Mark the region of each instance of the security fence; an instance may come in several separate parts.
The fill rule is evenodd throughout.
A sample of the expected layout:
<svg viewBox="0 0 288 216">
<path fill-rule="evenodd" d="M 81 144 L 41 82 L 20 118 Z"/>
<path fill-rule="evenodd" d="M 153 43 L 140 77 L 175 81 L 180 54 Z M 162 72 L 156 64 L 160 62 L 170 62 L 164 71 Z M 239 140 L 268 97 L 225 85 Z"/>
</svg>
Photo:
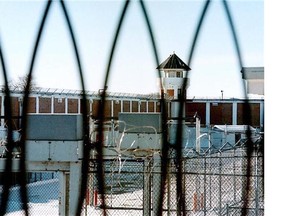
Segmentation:
<svg viewBox="0 0 288 216">
<path fill-rule="evenodd" d="M 81 140 L 73 140 L 64 147 L 64 141 L 51 142 L 49 139 L 42 142 L 48 156 L 37 161 L 27 158 L 26 151 L 27 144 L 28 102 L 34 65 L 43 32 L 51 6 L 54 1 L 47 1 L 33 49 L 25 86 L 23 90 L 23 105 L 21 111 L 21 137 L 18 141 L 13 140 L 12 110 L 11 95 L 2 44 L 0 44 L 0 57 L 5 85 L 3 91 L 5 95 L 5 109 L 1 118 L 6 121 L 7 135 L 5 142 L 7 153 L 0 164 L 5 176 L 3 184 L 0 189 L 1 193 L 0 202 L 0 215 L 17 215 L 21 214 L 30 215 L 67 215 L 73 211 L 73 215 L 178 215 L 264 215 L 264 177 L 263 173 L 264 153 L 263 143 L 252 143 L 249 128 L 246 132 L 249 141 L 240 148 L 234 147 L 226 151 L 217 151 L 212 154 L 189 153 L 189 157 L 183 157 L 182 140 L 183 124 L 177 124 L 174 147 L 168 141 L 167 127 L 168 117 L 167 102 L 161 85 L 160 90 L 161 124 L 163 132 L 161 136 L 162 148 L 154 154 L 138 160 L 119 156 L 108 160 L 103 153 L 104 128 L 106 91 L 113 59 L 120 32 L 130 1 L 124 1 L 122 10 L 111 47 L 103 89 L 99 94 L 102 102 L 97 109 L 98 131 L 98 143 L 92 143 L 89 139 L 89 130 L 87 100 L 81 61 L 78 50 L 78 46 L 69 14 L 64 1 L 60 1 L 60 7 L 66 23 L 76 59 L 76 63 L 80 78 L 82 99 L 81 103 L 83 122 L 77 129 L 81 128 Z M 60 171 L 59 179 L 53 179 L 30 183 L 26 179 L 28 170 Z M 223 0 L 223 6 L 235 47 L 239 68 L 243 67 L 240 49 L 227 1 Z M 200 30 L 210 4 L 210 0 L 203 2 L 203 9 L 200 14 L 189 54 L 188 65 L 191 64 Z M 148 14 L 144 1 L 139 1 L 152 46 L 155 63 L 159 65 L 158 52 Z M 251 125 L 251 111 L 246 99 L 243 103 L 243 125 Z M 185 101 L 185 94 L 180 94 L 178 120 L 182 120 Z M 20 172 L 19 185 L 13 185 L 11 180 L 15 172 Z M 21 146 L 21 153 L 16 158 L 12 153 L 15 146 Z M 97 160 L 90 160 L 90 154 L 91 148 L 97 152 Z M 36 141 L 30 141 L 29 145 L 39 149 L 39 155 L 42 147 L 35 145 Z M 187 71 L 181 93 L 186 88 L 188 75 Z M 173 158 L 168 154 L 170 150 L 174 151 Z M 64 149 L 66 154 L 56 154 Z M 70 157 L 68 149 L 72 152 L 70 161 L 66 160 Z M 73 186 L 79 186 L 79 190 L 74 190 Z M 77 201 L 72 195 L 79 196 Z M 61 214 L 58 205 L 62 205 Z M 158 77 L 162 78 L 159 70 Z M 38 152 L 34 151 L 34 157 Z"/>
<path fill-rule="evenodd" d="M 88 177 L 86 196 L 82 208 L 81 215 L 157 215 L 159 203 L 162 197 L 161 211 L 163 215 L 179 215 L 177 208 L 179 208 L 179 196 L 177 193 L 177 182 L 182 180 L 183 186 L 186 215 L 229 216 L 242 215 L 245 207 L 245 214 L 251 216 L 259 216 L 264 215 L 264 184 L 263 155 L 259 149 L 263 147 L 263 143 L 257 143 L 250 158 L 247 157 L 247 151 L 245 146 L 235 148 L 221 152 L 211 154 L 190 156 L 182 159 L 182 179 L 177 179 L 177 175 L 179 167 L 176 162 L 175 157 L 170 157 L 167 169 L 167 175 L 164 194 L 160 194 L 161 180 L 163 176 L 161 170 L 161 159 L 157 152 L 154 156 L 140 159 L 135 159 L 120 157 L 103 160 L 105 193 L 102 200 L 99 187 L 99 178 L 97 172 L 97 162 L 91 159 Z M 29 199 L 29 211 L 31 215 L 49 214 L 54 215 L 59 214 L 59 175 L 56 173 L 29 173 L 27 176 L 30 182 L 27 187 Z M 20 215 L 25 213 L 21 210 L 20 187 L 16 185 L 11 188 L 8 204 L 7 215 Z M 248 160 L 252 163 L 249 165 L 251 169 L 250 176 L 246 176 Z M 247 189 L 249 194 L 244 194 Z M 38 181 L 33 182 L 36 177 Z"/>
<path fill-rule="evenodd" d="M 108 215 L 155 215 L 156 209 L 159 203 L 160 195 L 164 197 L 162 205 L 162 209 L 163 215 L 178 215 L 177 210 L 179 203 L 177 193 L 177 181 L 182 181 L 185 200 L 186 215 L 226 215 L 242 215 L 245 197 L 245 188 L 248 180 L 246 167 L 247 167 L 248 160 L 245 148 L 242 147 L 204 156 L 196 156 L 183 159 L 183 171 L 182 180 L 177 179 L 177 171 L 178 167 L 175 161 L 175 157 L 170 159 L 165 189 L 165 194 L 160 194 L 159 191 L 161 180 L 161 161 L 158 156 L 153 157 L 142 160 L 121 159 L 109 160 L 104 161 L 106 194 L 105 192 L 105 208 Z M 249 198 L 246 211 L 246 215 L 257 216 L 264 215 L 264 188 L 263 155 L 255 151 L 251 157 L 251 167 L 252 171 L 249 180 Z M 93 215 L 93 213 L 101 213 L 103 208 L 97 186 L 97 176 L 95 172 L 90 171 L 86 200 L 83 211 L 87 215 Z"/>
<path fill-rule="evenodd" d="M 145 186 L 144 188 L 145 169 L 144 160 L 119 159 L 117 157 L 114 161 L 113 159 L 103 161 L 104 170 L 105 174 L 105 208 L 109 216 L 110 215 L 142 215 L 143 213 Z M 97 168 L 92 168 L 89 173 L 88 178 L 87 192 L 82 213 L 84 212 L 84 215 L 92 215 L 96 213 L 101 213 L 103 208 L 103 203 L 100 197 L 97 170 Z"/>
<path fill-rule="evenodd" d="M 183 188 L 185 192 L 185 204 L 187 215 L 242 215 L 243 201 L 245 196 L 243 190 L 247 182 L 246 170 L 247 160 L 247 156 L 243 148 L 235 150 L 232 150 L 203 157 L 184 158 L 183 163 Z M 249 210 L 246 215 L 264 215 L 264 208 L 263 204 L 264 198 L 264 190 L 263 185 L 264 181 L 263 170 L 263 157 L 256 154 L 251 157 L 252 164 L 251 165 L 252 171 L 249 183 Z M 176 176 L 177 172 L 177 165 L 172 161 L 171 163 L 167 187 L 167 196 L 163 207 L 167 214 L 177 215 L 177 203 L 178 205 L 176 186 L 177 180 Z"/>
</svg>

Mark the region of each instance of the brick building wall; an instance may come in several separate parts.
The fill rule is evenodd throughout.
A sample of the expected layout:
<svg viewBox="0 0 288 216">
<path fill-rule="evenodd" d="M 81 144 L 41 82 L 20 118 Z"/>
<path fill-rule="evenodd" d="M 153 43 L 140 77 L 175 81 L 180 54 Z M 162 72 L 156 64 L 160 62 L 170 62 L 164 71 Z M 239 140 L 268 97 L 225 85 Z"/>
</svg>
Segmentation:
<svg viewBox="0 0 288 216">
<path fill-rule="evenodd" d="M 54 98 L 54 113 L 65 113 L 65 100 L 62 98 Z"/>
<path fill-rule="evenodd" d="M 78 99 L 74 99 L 68 98 L 68 113 L 74 113 L 74 114 L 78 113 L 78 105 L 79 107 L 78 103 Z"/>
<path fill-rule="evenodd" d="M 132 101 L 132 112 L 138 112 L 138 101 Z"/>
<path fill-rule="evenodd" d="M 210 103 L 210 124 L 214 125 L 218 124 L 221 125 L 226 125 L 224 124 L 231 125 L 232 123 L 232 103 Z"/>
<path fill-rule="evenodd" d="M 36 113 L 36 97 L 29 97 L 28 106 L 28 113 Z"/>
<path fill-rule="evenodd" d="M 194 122 L 193 117 L 196 111 L 201 119 L 201 125 L 203 126 L 207 125 L 224 124 L 230 125 L 235 123 L 239 125 L 244 124 L 245 120 L 244 105 L 243 101 L 239 100 L 214 100 L 210 99 L 204 100 L 192 101 L 187 101 L 185 105 L 186 116 L 187 122 Z M 32 95 L 29 97 L 28 108 L 28 113 L 48 114 L 50 113 L 57 114 L 63 113 L 70 114 L 82 113 L 81 100 L 80 98 L 74 95 L 46 95 L 48 96 L 43 95 Z M 152 112 L 161 112 L 160 99 L 147 100 L 143 100 L 135 98 L 108 98 L 105 102 L 105 109 L 104 111 L 105 119 L 118 118 L 119 112 L 145 112 L 143 113 Z M 255 127 L 263 126 L 263 112 L 264 100 L 250 101 L 251 117 L 251 125 Z M 12 113 L 14 124 L 19 125 L 20 110 L 22 109 L 22 96 L 13 95 L 11 98 L 12 106 Z M 87 103 L 88 112 L 95 118 L 97 118 L 100 102 L 100 98 L 88 98 Z M 0 112 L 3 112 L 3 96 L 0 95 Z M 166 108 L 169 113 L 172 101 L 171 103 L 167 103 Z M 3 125 L 3 121 L 1 121 L 1 125 Z"/>
<path fill-rule="evenodd" d="M 202 102 L 191 102 L 187 101 L 185 108 L 186 114 L 186 118 L 192 119 L 196 112 L 200 117 L 201 121 L 201 125 L 226 125 L 224 124 L 230 125 L 234 124 L 241 125 L 245 124 L 247 116 L 247 113 L 244 113 L 244 101 L 239 99 L 239 100 L 232 99 L 230 100 L 215 100 L 209 99 Z M 249 105 L 251 112 L 251 126 L 256 127 L 262 127 L 264 124 L 264 100 L 249 100 Z"/>
<path fill-rule="evenodd" d="M 196 102 L 194 103 L 186 103 L 185 109 L 186 113 L 186 117 L 190 119 L 190 121 L 193 121 L 193 117 L 197 111 L 198 116 L 200 116 L 201 122 L 201 124 L 206 124 L 206 103 L 202 103 Z"/>
<path fill-rule="evenodd" d="M 39 113 L 51 113 L 51 108 L 52 104 L 51 102 L 51 98 L 45 97 L 40 97 L 39 100 Z"/>
<path fill-rule="evenodd" d="M 249 105 L 251 112 L 251 119 L 250 119 L 252 127 L 253 126 L 260 125 L 260 104 L 256 103 L 251 103 Z M 245 124 L 245 122 L 249 122 L 249 120 L 245 119 L 247 115 L 245 114 L 244 109 L 244 105 L 243 103 L 239 103 L 238 105 L 237 103 L 237 108 L 238 112 L 237 119 L 238 124 Z"/>
<path fill-rule="evenodd" d="M 131 102 L 129 101 L 123 101 L 123 112 L 131 112 L 130 107 Z"/>
</svg>

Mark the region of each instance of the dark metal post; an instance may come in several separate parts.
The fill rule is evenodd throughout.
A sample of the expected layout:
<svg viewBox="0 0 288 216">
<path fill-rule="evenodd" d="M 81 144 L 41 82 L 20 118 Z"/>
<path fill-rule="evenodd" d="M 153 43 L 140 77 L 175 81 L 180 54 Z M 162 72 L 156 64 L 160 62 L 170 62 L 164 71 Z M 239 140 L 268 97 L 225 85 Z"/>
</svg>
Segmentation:
<svg viewBox="0 0 288 216">
<path fill-rule="evenodd" d="M 144 182 L 143 187 L 143 216 L 150 216 L 151 214 L 151 189 L 152 191 L 151 184 L 151 172 L 152 162 L 151 158 L 147 158 L 149 159 L 144 159 L 144 168 L 143 166 L 144 171 L 143 182 Z"/>
</svg>

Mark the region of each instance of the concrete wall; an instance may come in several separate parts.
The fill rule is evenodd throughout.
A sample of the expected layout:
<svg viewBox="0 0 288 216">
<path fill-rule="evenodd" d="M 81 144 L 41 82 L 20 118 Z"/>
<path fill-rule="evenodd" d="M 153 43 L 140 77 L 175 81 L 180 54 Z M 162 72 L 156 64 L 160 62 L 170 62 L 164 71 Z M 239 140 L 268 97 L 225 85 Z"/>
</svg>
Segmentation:
<svg viewBox="0 0 288 216">
<path fill-rule="evenodd" d="M 264 80 L 248 80 L 247 83 L 247 93 L 249 94 L 253 94 L 264 95 Z"/>
</svg>

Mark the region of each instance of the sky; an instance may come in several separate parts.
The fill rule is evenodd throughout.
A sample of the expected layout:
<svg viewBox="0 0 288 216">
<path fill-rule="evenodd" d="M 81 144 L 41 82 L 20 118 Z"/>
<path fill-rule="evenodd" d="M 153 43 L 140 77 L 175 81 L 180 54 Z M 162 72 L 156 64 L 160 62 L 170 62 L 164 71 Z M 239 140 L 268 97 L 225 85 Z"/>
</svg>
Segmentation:
<svg viewBox="0 0 288 216">
<path fill-rule="evenodd" d="M 190 67 L 192 69 L 189 74 L 190 86 L 187 92 L 188 97 L 221 97 L 221 89 L 225 97 L 242 97 L 243 89 L 240 68 L 230 30 L 221 1 L 212 1 L 204 21 Z M 67 1 L 66 5 L 71 19 L 79 50 L 84 74 L 86 89 L 96 91 L 103 88 L 105 75 L 113 39 L 124 1 L 117 1 L 91 0 L 89 1 Z M 123 23 L 111 67 L 111 74 L 108 84 L 108 91 L 115 92 L 146 94 L 160 92 L 157 83 L 158 71 L 156 70 L 157 64 L 154 57 L 152 45 L 140 6 L 138 1 L 132 1 L 129 7 Z M 77 67 L 70 37 L 59 2 L 55 1 L 52 5 L 40 44 L 33 73 L 34 81 L 38 87 L 50 88 L 81 89 Z M 44 8 L 46 3 L 42 1 L 14 1 L 0 0 L 0 40 L 10 81 L 27 74 L 37 33 Z M 177 1 L 151 0 L 145 2 L 155 38 L 160 63 L 175 52 L 183 61 L 187 63 L 196 28 L 204 1 L 187 0 Z M 228 0 L 239 43 L 244 67 L 264 67 L 264 2 L 260 0 Z M 0 85 L 4 81 L 0 79 Z"/>
</svg>

